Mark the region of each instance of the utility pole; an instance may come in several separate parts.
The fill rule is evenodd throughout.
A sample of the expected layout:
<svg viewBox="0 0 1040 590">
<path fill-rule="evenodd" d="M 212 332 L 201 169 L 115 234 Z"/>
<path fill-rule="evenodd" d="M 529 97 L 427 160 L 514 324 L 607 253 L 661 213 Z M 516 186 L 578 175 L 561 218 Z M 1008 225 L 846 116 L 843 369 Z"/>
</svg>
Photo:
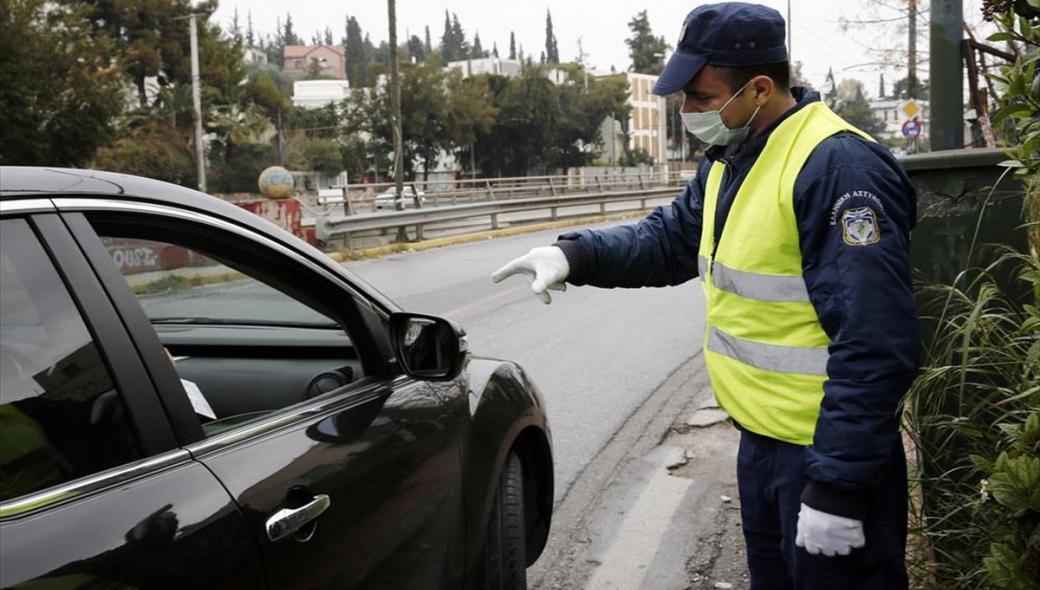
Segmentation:
<svg viewBox="0 0 1040 590">
<path fill-rule="evenodd" d="M 787 34 L 788 56 L 788 60 L 790 64 L 794 64 L 793 57 L 792 30 L 793 27 L 791 11 L 791 0 L 787 0 Z"/>
<path fill-rule="evenodd" d="M 395 209 L 404 210 L 403 196 L 403 143 L 398 52 L 396 29 L 396 15 L 395 0 L 388 0 L 390 66 L 390 83 L 393 120 L 394 157 Z"/>
<path fill-rule="evenodd" d="M 963 26 L 963 11 L 962 0 L 933 0 L 931 5 L 930 40 L 930 117 L 931 129 L 930 146 L 933 151 L 962 148 L 964 143 L 963 94 L 964 79 L 962 66 L 961 45 Z"/>
<path fill-rule="evenodd" d="M 196 19 L 200 16 L 208 16 L 204 13 L 193 13 L 179 17 L 175 17 L 175 20 L 188 20 L 190 31 L 190 47 L 192 94 L 194 113 L 194 139 L 197 163 L 198 187 L 201 192 L 206 192 L 205 152 L 203 142 L 203 135 L 201 101 L 201 90 L 199 68 L 197 29 Z"/>
<path fill-rule="evenodd" d="M 917 77 L 917 52 L 916 47 L 917 11 L 917 0 L 908 0 L 909 19 L 908 28 L 908 63 L 907 92 L 909 100 L 918 98 L 917 93 L 918 88 Z"/>
</svg>

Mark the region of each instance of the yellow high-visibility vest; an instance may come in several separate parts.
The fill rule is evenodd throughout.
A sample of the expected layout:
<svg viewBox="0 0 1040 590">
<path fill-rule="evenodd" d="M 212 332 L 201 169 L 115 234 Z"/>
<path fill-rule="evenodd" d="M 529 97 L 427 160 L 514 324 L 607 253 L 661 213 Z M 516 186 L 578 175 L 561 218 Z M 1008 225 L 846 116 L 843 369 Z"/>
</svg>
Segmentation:
<svg viewBox="0 0 1040 590">
<path fill-rule="evenodd" d="M 777 125 L 736 194 L 719 244 L 715 242 L 714 223 L 719 193 L 726 165 L 717 161 L 711 166 L 706 182 L 702 235 L 698 263 L 707 306 L 705 358 L 716 400 L 741 426 L 756 433 L 803 446 L 812 443 L 826 379 L 829 340 L 811 303 L 804 280 L 798 230 L 794 209 L 794 187 L 797 177 L 813 150 L 826 138 L 843 131 L 854 132 L 873 142 L 870 136 L 841 119 L 820 101 L 807 105 Z"/>
</svg>

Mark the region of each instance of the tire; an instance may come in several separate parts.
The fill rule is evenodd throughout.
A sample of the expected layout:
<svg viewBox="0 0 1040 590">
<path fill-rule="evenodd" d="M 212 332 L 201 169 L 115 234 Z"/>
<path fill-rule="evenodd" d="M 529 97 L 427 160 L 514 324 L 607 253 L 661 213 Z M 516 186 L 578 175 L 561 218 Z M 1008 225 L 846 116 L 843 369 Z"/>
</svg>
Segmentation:
<svg viewBox="0 0 1040 590">
<path fill-rule="evenodd" d="M 511 452 L 507 457 L 501 472 L 488 523 L 480 588 L 487 590 L 526 590 L 526 552 L 522 465 L 518 456 Z"/>
</svg>

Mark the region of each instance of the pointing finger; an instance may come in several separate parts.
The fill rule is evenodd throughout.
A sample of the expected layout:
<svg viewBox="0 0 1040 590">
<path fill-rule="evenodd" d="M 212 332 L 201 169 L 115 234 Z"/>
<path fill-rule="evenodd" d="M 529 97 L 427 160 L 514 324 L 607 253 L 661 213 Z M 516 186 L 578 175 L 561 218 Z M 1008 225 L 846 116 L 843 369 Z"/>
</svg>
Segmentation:
<svg viewBox="0 0 1040 590">
<path fill-rule="evenodd" d="M 530 273 L 530 270 L 525 267 L 523 257 L 511 261 L 494 272 L 491 276 L 491 280 L 495 283 L 497 283 L 508 277 L 520 272 L 525 272 Z"/>
</svg>

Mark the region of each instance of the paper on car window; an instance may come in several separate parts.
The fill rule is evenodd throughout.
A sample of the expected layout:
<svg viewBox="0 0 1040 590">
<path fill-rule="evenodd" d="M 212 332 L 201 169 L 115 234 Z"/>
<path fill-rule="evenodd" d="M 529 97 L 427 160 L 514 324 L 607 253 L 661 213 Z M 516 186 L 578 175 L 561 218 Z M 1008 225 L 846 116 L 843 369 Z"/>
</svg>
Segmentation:
<svg viewBox="0 0 1040 590">
<path fill-rule="evenodd" d="M 216 415 L 198 387 L 194 382 L 181 379 L 182 385 L 189 398 L 191 405 L 196 413 L 211 419 L 216 419 Z"/>
</svg>

